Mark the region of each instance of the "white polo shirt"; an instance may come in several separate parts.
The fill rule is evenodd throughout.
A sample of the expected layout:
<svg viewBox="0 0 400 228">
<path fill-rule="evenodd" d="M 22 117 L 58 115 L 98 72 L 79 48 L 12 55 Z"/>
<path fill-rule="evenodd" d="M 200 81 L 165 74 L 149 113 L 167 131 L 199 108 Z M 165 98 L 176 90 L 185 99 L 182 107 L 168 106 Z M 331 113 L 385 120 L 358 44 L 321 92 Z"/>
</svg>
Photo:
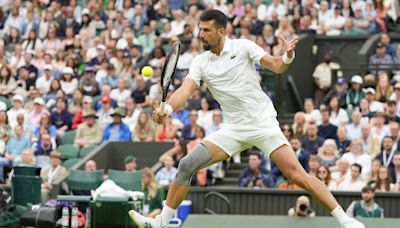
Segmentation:
<svg viewBox="0 0 400 228">
<path fill-rule="evenodd" d="M 253 65 L 253 62 L 259 63 L 260 59 L 267 54 L 263 49 L 253 42 L 245 39 L 238 39 L 232 40 L 226 37 L 223 49 L 219 57 L 210 51 L 207 51 L 195 57 L 191 64 L 187 78 L 193 79 L 199 87 L 201 79 L 206 83 L 213 96 L 219 103 L 226 116 L 224 126 L 241 127 L 247 127 L 248 125 L 259 126 L 264 123 L 266 125 L 268 119 L 277 115 L 276 111 L 271 100 L 263 91 L 258 80 L 258 76 Z"/>
</svg>

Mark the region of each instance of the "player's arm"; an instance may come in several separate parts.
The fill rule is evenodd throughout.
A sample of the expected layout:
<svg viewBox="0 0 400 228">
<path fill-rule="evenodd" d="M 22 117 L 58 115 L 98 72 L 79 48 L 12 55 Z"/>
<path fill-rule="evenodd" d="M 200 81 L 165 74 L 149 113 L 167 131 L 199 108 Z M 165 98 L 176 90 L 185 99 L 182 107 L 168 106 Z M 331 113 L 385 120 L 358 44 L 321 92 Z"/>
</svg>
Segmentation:
<svg viewBox="0 0 400 228">
<path fill-rule="evenodd" d="M 179 110 L 183 107 L 184 107 L 188 100 L 191 94 L 196 90 L 197 86 L 194 80 L 190 78 L 186 78 L 183 82 L 181 86 L 173 93 L 169 99 L 168 104 L 171 105 L 172 109 L 175 110 Z"/>
<path fill-rule="evenodd" d="M 282 73 L 286 71 L 293 60 L 295 56 L 294 50 L 298 42 L 298 38 L 296 37 L 289 41 L 285 40 L 282 35 L 279 38 L 285 51 L 284 55 L 279 57 L 272 56 L 270 55 L 266 55 L 261 58 L 260 61 L 261 66 L 270 70 L 276 73 Z"/>
</svg>

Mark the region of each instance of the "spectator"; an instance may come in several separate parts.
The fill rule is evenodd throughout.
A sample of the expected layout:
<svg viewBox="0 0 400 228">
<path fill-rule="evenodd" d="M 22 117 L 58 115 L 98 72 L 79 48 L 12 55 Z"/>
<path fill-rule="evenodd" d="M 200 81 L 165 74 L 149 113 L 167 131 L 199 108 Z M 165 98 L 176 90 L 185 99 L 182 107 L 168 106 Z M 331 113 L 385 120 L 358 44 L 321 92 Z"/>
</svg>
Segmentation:
<svg viewBox="0 0 400 228">
<path fill-rule="evenodd" d="M 351 79 L 351 87 L 348 92 L 347 95 L 347 109 L 352 112 L 358 106 L 360 101 L 364 96 L 364 92 L 362 91 L 363 81 L 362 77 L 358 75 L 354 75 Z"/>
<path fill-rule="evenodd" d="M 368 101 L 369 106 L 368 114 L 370 114 L 370 112 L 382 112 L 384 111 L 384 107 L 382 103 L 375 100 L 375 93 L 376 95 L 375 89 L 371 88 L 367 88 L 363 90 L 365 95 L 366 100 Z M 362 99 L 360 102 L 360 109 L 362 104 Z M 362 114 L 364 114 L 363 110 L 361 109 Z"/>
<path fill-rule="evenodd" d="M 390 130 L 390 135 L 392 138 L 394 142 L 394 143 L 398 143 L 394 145 L 396 151 L 397 151 L 399 139 L 400 134 L 399 136 L 400 129 L 399 128 L 399 123 L 397 122 L 390 122 L 389 126 Z"/>
<path fill-rule="evenodd" d="M 294 136 L 293 130 L 289 124 L 283 124 L 285 125 L 281 126 L 281 130 L 286 138 L 288 140 L 289 140 L 293 137 L 297 137 L 298 136 Z"/>
<path fill-rule="evenodd" d="M 303 112 L 296 112 L 294 116 L 294 119 L 292 127 L 294 135 L 297 136 L 302 139 L 305 137 L 307 133 L 309 128 L 307 125 L 306 118 L 306 114 Z"/>
<path fill-rule="evenodd" d="M 136 87 L 136 89 L 132 92 L 131 96 L 134 100 L 138 107 L 142 108 L 146 108 L 146 107 L 151 104 L 149 103 L 148 90 L 145 86 L 145 84 L 144 80 L 142 76 L 137 76 L 139 77 L 135 77 Z"/>
<path fill-rule="evenodd" d="M 340 102 L 339 97 L 335 96 L 333 96 L 330 98 L 329 105 L 330 113 L 330 117 L 329 121 L 336 126 L 342 125 L 346 125 L 349 121 L 348 122 L 348 117 L 346 111 L 341 106 Z"/>
<path fill-rule="evenodd" d="M 32 128 L 30 123 L 27 123 L 27 121 L 25 121 L 25 119 L 24 115 L 20 113 L 21 114 L 18 114 L 16 118 L 17 120 L 17 125 L 19 125 L 23 127 L 24 131 L 24 137 L 28 138 L 26 139 L 31 139 L 33 129 Z"/>
<path fill-rule="evenodd" d="M 290 143 L 293 150 L 295 152 L 298 159 L 300 163 L 306 171 L 307 172 L 309 172 L 309 164 L 310 152 L 306 151 L 305 149 L 301 147 L 301 142 L 299 138 L 295 136 L 290 139 Z"/>
<path fill-rule="evenodd" d="M 308 163 L 309 171 L 308 173 L 313 176 L 316 177 L 317 177 L 318 169 L 321 165 L 321 163 L 319 157 L 316 155 L 310 155 L 310 157 Z"/>
<path fill-rule="evenodd" d="M 345 127 L 343 126 L 339 126 L 337 130 L 337 138 L 336 142 L 340 156 L 341 156 L 349 151 L 349 149 L 351 141 L 347 139 L 347 132 Z"/>
<path fill-rule="evenodd" d="M 393 181 L 391 182 L 398 186 L 395 186 L 398 188 L 400 184 L 400 152 L 396 152 L 393 157 L 393 168 L 390 170 L 392 175 L 391 177 L 392 180 Z M 399 192 L 399 189 L 398 190 Z"/>
<path fill-rule="evenodd" d="M 126 172 L 136 172 L 137 168 L 136 157 L 132 156 L 133 155 L 129 155 L 125 157 L 124 162 L 124 168 Z"/>
<path fill-rule="evenodd" d="M 385 113 L 381 112 L 377 112 L 376 114 L 375 112 L 374 125 L 371 129 L 371 134 L 376 137 L 379 138 L 380 141 L 382 141 L 384 137 L 390 135 L 390 130 L 388 126 L 386 125 L 385 124 L 385 117 L 386 117 Z"/>
<path fill-rule="evenodd" d="M 338 190 L 343 191 L 361 191 L 362 189 L 365 185 L 365 183 L 359 180 L 360 175 L 362 171 L 362 167 L 358 164 L 356 163 L 352 165 L 351 166 L 351 179 L 346 180 L 339 184 L 338 186 Z"/>
<path fill-rule="evenodd" d="M 103 142 L 109 141 L 113 142 L 130 141 L 131 139 L 131 133 L 128 126 L 122 122 L 122 119 L 125 115 L 124 111 L 120 108 L 118 108 L 114 110 L 114 111 L 111 115 L 113 119 L 113 123 L 111 123 L 105 128 L 103 138 Z"/>
<path fill-rule="evenodd" d="M 202 98 L 201 101 L 201 110 L 198 110 L 198 115 L 197 124 L 202 127 L 206 129 L 210 127 L 212 124 L 213 120 L 212 115 L 213 117 L 213 114 L 211 110 L 209 110 L 209 104 L 206 98 Z"/>
<path fill-rule="evenodd" d="M 391 180 L 391 176 L 390 169 L 384 166 L 383 166 L 379 168 L 379 171 L 377 180 L 374 186 L 377 192 L 390 192 L 394 190 L 394 185 Z"/>
<path fill-rule="evenodd" d="M 21 155 L 24 150 L 31 147 L 29 138 L 27 138 L 24 134 L 24 130 L 22 126 L 18 125 L 14 128 L 14 135 L 10 137 L 10 138 L 7 143 L 6 148 L 6 157 L 12 162 L 14 166 L 20 163 L 21 161 Z"/>
<path fill-rule="evenodd" d="M 320 180 L 327 186 L 328 190 L 333 191 L 334 191 L 337 189 L 337 185 L 335 181 L 331 179 L 331 173 L 328 166 L 324 165 L 323 165 L 318 168 L 317 178 Z"/>
<path fill-rule="evenodd" d="M 176 136 L 178 129 L 176 125 L 173 122 L 170 116 L 167 116 L 164 121 L 163 123 L 157 125 L 155 133 L 155 141 L 159 142 L 166 141 L 172 141 Z"/>
<path fill-rule="evenodd" d="M 370 174 L 371 170 L 371 158 L 368 154 L 364 154 L 363 151 L 362 146 L 363 148 L 362 141 L 359 139 L 355 139 L 351 141 L 350 150 L 350 152 L 343 155 L 342 158 L 348 160 L 350 164 L 351 165 L 356 163 L 362 166 L 362 177 L 363 181 L 369 179 L 367 178 Z"/>
<path fill-rule="evenodd" d="M 179 162 L 182 158 L 186 156 L 187 152 L 186 140 L 181 140 L 175 139 L 174 142 L 174 147 L 165 152 L 160 158 L 159 161 L 163 163 L 164 163 L 166 156 L 170 156 L 173 158 L 174 162 L 174 167 L 177 168 L 178 168 Z"/>
<path fill-rule="evenodd" d="M 34 107 L 32 111 L 29 114 L 30 117 L 32 121 L 32 128 L 36 128 L 39 127 L 42 116 L 46 115 L 50 116 L 50 114 L 46 108 L 45 109 L 45 104 L 43 99 L 40 97 L 38 97 L 34 99 L 33 104 L 34 102 Z"/>
<path fill-rule="evenodd" d="M 74 70 L 70 67 L 65 67 L 62 72 L 61 82 L 60 80 L 62 90 L 63 90 L 68 97 L 72 97 L 74 91 L 78 89 L 78 81 L 75 77 L 74 78 L 75 74 Z"/>
<path fill-rule="evenodd" d="M 50 85 L 53 79 L 54 79 L 52 71 L 53 71 L 53 69 L 52 65 L 48 64 L 47 64 L 43 66 L 44 75 L 42 76 L 37 79 L 35 85 L 36 87 L 39 91 L 40 95 L 44 95 L 48 93 L 50 90 Z"/>
<path fill-rule="evenodd" d="M 338 130 L 337 126 L 331 123 L 330 120 L 330 111 L 327 109 L 322 109 L 321 112 L 322 121 L 321 125 L 318 126 L 318 136 L 324 139 L 337 139 L 337 130 Z"/>
<path fill-rule="evenodd" d="M 134 132 L 135 127 L 136 129 L 136 125 L 138 122 L 139 116 L 141 112 L 141 111 L 136 105 L 133 98 L 130 97 L 125 100 L 125 117 L 123 118 L 123 122 L 129 126 L 131 132 Z"/>
<path fill-rule="evenodd" d="M 84 171 L 88 172 L 92 172 L 97 171 L 97 165 L 95 161 L 93 160 L 88 160 L 87 162 L 86 160 L 84 167 Z M 89 196 L 91 195 L 91 191 L 87 190 L 72 190 L 73 195 L 85 195 Z"/>
<path fill-rule="evenodd" d="M 320 159 L 321 164 L 330 167 L 331 171 L 336 171 L 336 162 L 339 158 L 338 150 L 336 145 L 335 141 L 331 139 L 326 139 L 328 140 L 325 140 L 321 148 L 319 149 L 318 156 Z"/>
<path fill-rule="evenodd" d="M 51 141 L 51 137 L 46 131 L 45 133 L 41 133 L 39 138 L 37 142 L 33 143 L 32 147 L 33 147 L 35 158 L 36 161 L 38 166 L 42 168 L 45 168 L 49 166 L 49 156 L 51 152 L 52 152 L 54 148 L 52 143 Z"/>
<path fill-rule="evenodd" d="M 336 182 L 337 186 L 346 180 L 350 179 L 350 172 L 349 167 L 350 169 L 350 164 L 348 160 L 343 158 L 340 158 L 337 163 L 338 169 L 338 171 L 334 172 L 331 173 L 331 175 L 332 179 Z"/>
<path fill-rule="evenodd" d="M 55 146 L 55 142 L 57 135 L 57 131 L 56 127 L 52 124 L 52 121 L 50 115 L 43 115 L 40 119 L 39 126 L 37 127 L 33 130 L 32 141 L 36 141 L 39 137 L 42 130 L 44 129 L 50 134 L 52 142 Z"/>
<path fill-rule="evenodd" d="M 82 109 L 75 113 L 73 120 L 72 126 L 72 130 L 73 130 L 77 129 L 80 124 L 84 122 L 85 122 L 85 118 L 83 117 L 84 113 L 92 109 L 92 102 L 93 104 L 92 98 L 88 96 L 84 96 L 82 100 Z"/>
<path fill-rule="evenodd" d="M 146 57 L 155 47 L 155 41 L 157 37 L 152 31 L 149 24 L 147 23 L 145 23 L 142 28 L 143 30 L 143 34 L 138 37 L 137 38 L 137 44 L 141 46 L 142 46 L 143 53 Z M 180 34 L 176 34 L 174 35 L 178 35 Z M 173 29 L 175 28 L 173 27 L 172 27 Z"/>
<path fill-rule="evenodd" d="M 400 118 L 397 114 L 397 106 L 396 108 L 397 102 L 394 100 L 387 100 L 386 105 L 386 121 L 390 123 L 390 127 L 394 126 L 392 123 L 396 125 L 397 125 L 397 129 L 398 131 L 398 126 L 400 122 Z M 397 135 L 394 136 L 395 142 L 397 142 L 398 136 L 398 132 L 397 130 Z M 392 133 L 391 131 L 391 135 L 392 137 Z M 391 127 L 390 129 L 392 129 Z"/>
<path fill-rule="evenodd" d="M 101 79 L 100 83 L 100 87 L 107 85 L 111 87 L 111 89 L 113 89 L 117 88 L 117 84 L 119 79 L 119 77 L 116 73 L 115 67 L 113 64 L 109 63 L 107 66 L 107 72 L 105 77 Z M 103 94 L 102 94 L 103 96 L 105 95 Z"/>
<path fill-rule="evenodd" d="M 396 151 L 394 149 L 393 143 L 393 139 L 389 136 L 385 136 L 383 140 L 382 146 L 383 148 L 381 152 L 376 157 L 376 159 L 380 160 L 382 162 L 383 166 L 393 169 L 393 157 Z"/>
<path fill-rule="evenodd" d="M 125 81 L 124 79 L 119 79 L 118 81 L 117 88 L 112 90 L 110 96 L 113 100 L 117 101 L 117 103 L 118 107 L 123 108 L 125 108 L 125 104 L 127 99 L 130 98 L 130 91 L 126 88 Z"/>
<path fill-rule="evenodd" d="M 355 20 L 352 18 L 346 18 L 345 21 L 343 29 L 340 34 L 342 36 L 350 36 L 365 35 L 369 33 L 366 31 L 355 26 Z"/>
<path fill-rule="evenodd" d="M 385 64 L 392 64 L 393 62 L 392 58 L 390 55 L 386 54 L 386 48 L 384 44 L 380 42 L 379 41 L 376 45 L 375 52 L 376 53 L 369 57 L 369 64 L 375 65 L 379 68 L 382 69 L 386 68 Z"/>
<path fill-rule="evenodd" d="M 341 14 L 342 7 L 340 5 L 336 5 L 334 8 L 334 12 L 332 17 L 327 19 L 323 25 L 322 23 L 322 31 L 328 36 L 335 36 L 340 35 L 340 31 L 342 30 L 345 24 L 345 20 L 347 20 Z"/>
<path fill-rule="evenodd" d="M 381 145 L 381 140 L 377 137 L 371 134 L 370 131 L 371 126 L 367 123 L 361 125 L 361 137 L 363 145 L 363 153 L 366 153 L 370 155 L 371 159 L 375 159 L 375 158 L 379 152 Z"/>
<path fill-rule="evenodd" d="M 63 98 L 57 98 L 56 106 L 56 110 L 51 113 L 51 119 L 53 124 L 57 129 L 57 136 L 61 138 L 65 133 L 67 131 L 71 129 L 72 123 L 72 117 L 71 113 L 68 112 L 67 107 L 67 101 Z"/>
<path fill-rule="evenodd" d="M 389 82 L 389 80 L 388 76 L 386 72 L 379 72 L 378 81 L 378 82 L 376 86 L 376 91 L 375 100 L 381 102 L 381 103 L 385 103 L 388 100 L 392 93 L 392 88 Z"/>
<path fill-rule="evenodd" d="M 289 209 L 288 214 L 289 217 L 315 217 L 316 214 L 315 213 L 311 208 L 310 203 L 310 201 L 308 197 L 303 195 L 303 196 L 298 197 L 296 203 L 295 207 Z"/>
<path fill-rule="evenodd" d="M 328 105 L 330 109 L 334 111 L 338 115 L 339 115 L 338 111 L 339 113 L 340 108 L 345 109 L 346 109 L 347 103 L 346 99 L 347 95 L 348 83 L 347 79 L 344 77 L 339 77 L 336 82 L 335 87 L 330 90 L 324 98 L 323 103 Z M 331 106 L 330 102 L 335 95 L 339 100 L 339 106 L 335 105 L 337 104 L 333 102 Z M 334 122 L 331 123 L 335 124 Z"/>
<path fill-rule="evenodd" d="M 155 217 L 161 213 L 162 203 L 164 199 L 164 193 L 163 189 L 158 186 L 155 180 L 154 174 L 151 170 L 150 168 L 144 168 L 142 172 L 142 190 L 144 193 L 144 214 L 145 214 L 149 217 L 153 218 Z"/>
<path fill-rule="evenodd" d="M 352 140 L 357 138 L 361 138 L 361 119 L 362 117 L 360 112 L 359 111 L 355 111 L 352 113 L 351 122 L 346 125 L 347 138 L 348 140 Z M 368 148 L 364 149 L 367 150 L 367 149 Z"/>
<path fill-rule="evenodd" d="M 177 171 L 177 169 L 172 165 L 174 165 L 174 161 L 172 157 L 170 156 L 165 156 L 163 164 L 164 166 L 162 169 L 157 172 L 156 177 L 156 182 L 161 186 L 169 186 L 175 178 Z"/>
<path fill-rule="evenodd" d="M 101 108 L 98 110 L 96 115 L 98 116 L 99 120 L 98 120 L 101 125 L 105 127 L 113 122 L 113 117 L 112 119 L 111 115 L 114 111 L 112 107 L 111 101 L 112 101 L 110 97 L 108 96 L 103 96 L 101 99 Z"/>
<path fill-rule="evenodd" d="M 270 173 L 264 168 L 259 165 L 261 165 L 261 161 L 260 156 L 258 153 L 251 153 L 249 156 L 249 167 L 242 171 L 238 179 L 240 187 L 253 188 L 257 189 L 262 188 L 271 188 L 275 186 L 274 180 L 273 179 Z"/>
<path fill-rule="evenodd" d="M 12 75 L 11 69 L 5 65 L 3 65 L 0 69 L 0 95 L 8 97 L 9 96 L 13 93 L 13 91 L 16 87 L 17 86 L 14 78 Z"/>
<path fill-rule="evenodd" d="M 18 165 L 23 165 L 34 166 L 36 165 L 36 161 L 34 157 L 32 149 L 28 148 L 30 149 L 26 149 L 22 152 L 21 157 L 21 163 Z"/>
<path fill-rule="evenodd" d="M 3 140 L 1 141 L 7 142 L 11 134 L 11 128 L 10 128 L 7 115 L 5 111 L 0 111 L 0 141 Z"/>
<path fill-rule="evenodd" d="M 321 147 L 324 142 L 324 139 L 318 136 L 318 129 L 316 125 L 317 124 L 311 123 L 308 126 L 307 132 L 307 136 L 302 140 L 302 148 L 303 148 L 308 151 L 312 154 L 317 154 L 318 148 Z"/>
<path fill-rule="evenodd" d="M 42 170 L 40 175 L 42 179 L 41 191 L 41 195 L 42 203 L 46 203 L 49 200 L 51 191 L 52 191 L 53 185 L 63 178 L 67 173 L 67 170 L 61 164 L 61 153 L 57 151 L 52 151 L 49 156 L 50 158 L 50 167 Z"/>
<path fill-rule="evenodd" d="M 384 213 L 383 208 L 378 205 L 374 200 L 375 195 L 375 191 L 373 187 L 369 186 L 364 186 L 366 187 L 363 187 L 361 192 L 362 200 L 358 201 L 353 201 L 350 205 L 346 211 L 347 215 L 350 217 L 357 217 L 378 218 L 382 218 L 384 217 Z"/>
<path fill-rule="evenodd" d="M 100 144 L 102 140 L 103 136 L 103 129 L 101 125 L 96 121 L 97 117 L 94 111 L 89 109 L 90 110 L 85 111 L 84 115 L 83 116 L 86 120 L 86 121 L 78 126 L 76 133 L 74 144 L 80 148 L 90 145 L 93 145 Z"/>
<path fill-rule="evenodd" d="M 304 107 L 306 118 L 306 122 L 314 122 L 319 126 L 320 126 L 322 122 L 322 118 L 320 110 L 314 108 L 314 102 L 312 99 L 308 98 L 306 98 L 304 102 Z"/>
<path fill-rule="evenodd" d="M 195 135 L 196 129 L 200 126 L 197 124 L 198 120 L 198 114 L 196 110 L 191 110 L 190 113 L 190 124 L 184 126 L 184 127 L 182 131 L 182 137 L 187 140 L 191 140 L 195 139 Z"/>
<path fill-rule="evenodd" d="M 382 164 L 380 160 L 374 159 L 373 161 L 372 159 L 371 171 L 370 176 L 368 180 L 369 181 L 368 184 L 372 183 L 376 183 L 377 179 L 378 181 L 379 170 L 381 166 L 382 168 Z"/>
<path fill-rule="evenodd" d="M 150 119 L 149 114 L 143 111 L 142 111 L 139 116 L 137 124 L 134 131 L 132 135 L 132 140 L 135 141 L 139 141 L 146 142 L 153 141 L 153 140 L 155 136 L 155 131 L 152 120 Z"/>
</svg>

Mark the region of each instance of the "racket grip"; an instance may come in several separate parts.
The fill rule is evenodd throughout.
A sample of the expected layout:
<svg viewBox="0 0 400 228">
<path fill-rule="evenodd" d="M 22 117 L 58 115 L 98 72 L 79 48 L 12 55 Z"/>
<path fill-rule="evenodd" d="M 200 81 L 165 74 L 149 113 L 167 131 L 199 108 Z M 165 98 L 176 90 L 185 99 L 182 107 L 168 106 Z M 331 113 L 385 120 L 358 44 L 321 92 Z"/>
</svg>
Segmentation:
<svg viewBox="0 0 400 228">
<path fill-rule="evenodd" d="M 161 113 L 165 113 L 165 107 L 166 103 L 165 102 L 161 102 L 160 105 L 160 111 Z"/>
</svg>

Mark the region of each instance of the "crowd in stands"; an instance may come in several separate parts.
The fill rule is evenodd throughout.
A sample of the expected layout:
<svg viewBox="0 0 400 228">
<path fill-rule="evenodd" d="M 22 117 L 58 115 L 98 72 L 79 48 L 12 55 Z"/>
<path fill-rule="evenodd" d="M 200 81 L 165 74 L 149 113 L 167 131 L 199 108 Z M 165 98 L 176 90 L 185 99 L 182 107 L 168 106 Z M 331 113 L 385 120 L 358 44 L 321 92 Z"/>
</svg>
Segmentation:
<svg viewBox="0 0 400 228">
<path fill-rule="evenodd" d="M 35 164 L 43 169 L 43 191 L 44 198 L 56 176 L 64 173 L 60 154 L 56 151 L 62 137 L 69 131 L 76 131 L 74 146 L 81 148 L 109 141 L 160 142 L 170 141 L 176 144 L 159 159 L 165 165 L 156 175 L 148 174 L 149 183 L 154 181 L 163 186 L 168 186 L 175 174 L 179 161 L 206 136 L 218 130 L 223 122 L 223 113 L 204 83 L 192 94 L 186 107 L 173 113 L 163 124 L 155 124 L 150 117 L 152 110 L 159 106 L 161 95 L 159 83 L 161 71 L 170 44 L 178 40 L 182 42 L 183 48 L 177 67 L 176 79 L 170 89 L 170 94 L 180 86 L 194 57 L 202 52 L 197 26 L 200 13 L 207 9 L 219 9 L 228 16 L 227 37 L 251 39 L 272 55 L 281 55 L 281 46 L 276 36 L 283 35 L 287 40 L 300 33 L 324 35 L 354 35 L 382 33 L 381 40 L 376 47 L 376 54 L 371 56 L 370 62 L 374 64 L 400 63 L 400 46 L 393 45 L 386 33 L 398 19 L 397 1 L 369 0 L 318 1 L 314 0 L 297 1 L 265 0 L 244 1 L 208 0 L 152 0 L 131 1 L 127 0 L 81 0 L 59 1 L 43 0 L 21 1 L 0 0 L 0 184 L 5 182 L 4 169 L 21 164 Z M 340 69 L 340 65 L 333 62 L 333 54 L 328 52 L 314 73 L 316 89 L 315 99 L 307 99 L 304 104 L 305 112 L 296 113 L 293 123 L 282 127 L 300 162 L 308 172 L 324 181 L 331 190 L 358 190 L 371 181 L 380 191 L 400 191 L 400 155 L 396 151 L 399 143 L 400 97 L 400 82 L 393 84 L 386 72 L 352 77 L 350 84 L 339 70 L 336 84 L 331 71 Z M 277 166 L 259 153 L 250 153 L 249 168 L 241 173 L 239 183 L 241 187 L 300 189 L 282 176 Z M 224 177 L 223 162 L 197 172 L 192 181 L 194 185 L 204 186 L 212 184 L 214 177 Z M 152 78 L 141 77 L 140 70 L 146 64 L 155 70 Z M 125 163 L 130 172 L 136 170 L 135 158 L 127 158 Z M 149 193 L 152 197 L 158 194 L 150 183 Z M 235 155 L 233 161 L 240 164 L 240 155 Z"/>
</svg>

